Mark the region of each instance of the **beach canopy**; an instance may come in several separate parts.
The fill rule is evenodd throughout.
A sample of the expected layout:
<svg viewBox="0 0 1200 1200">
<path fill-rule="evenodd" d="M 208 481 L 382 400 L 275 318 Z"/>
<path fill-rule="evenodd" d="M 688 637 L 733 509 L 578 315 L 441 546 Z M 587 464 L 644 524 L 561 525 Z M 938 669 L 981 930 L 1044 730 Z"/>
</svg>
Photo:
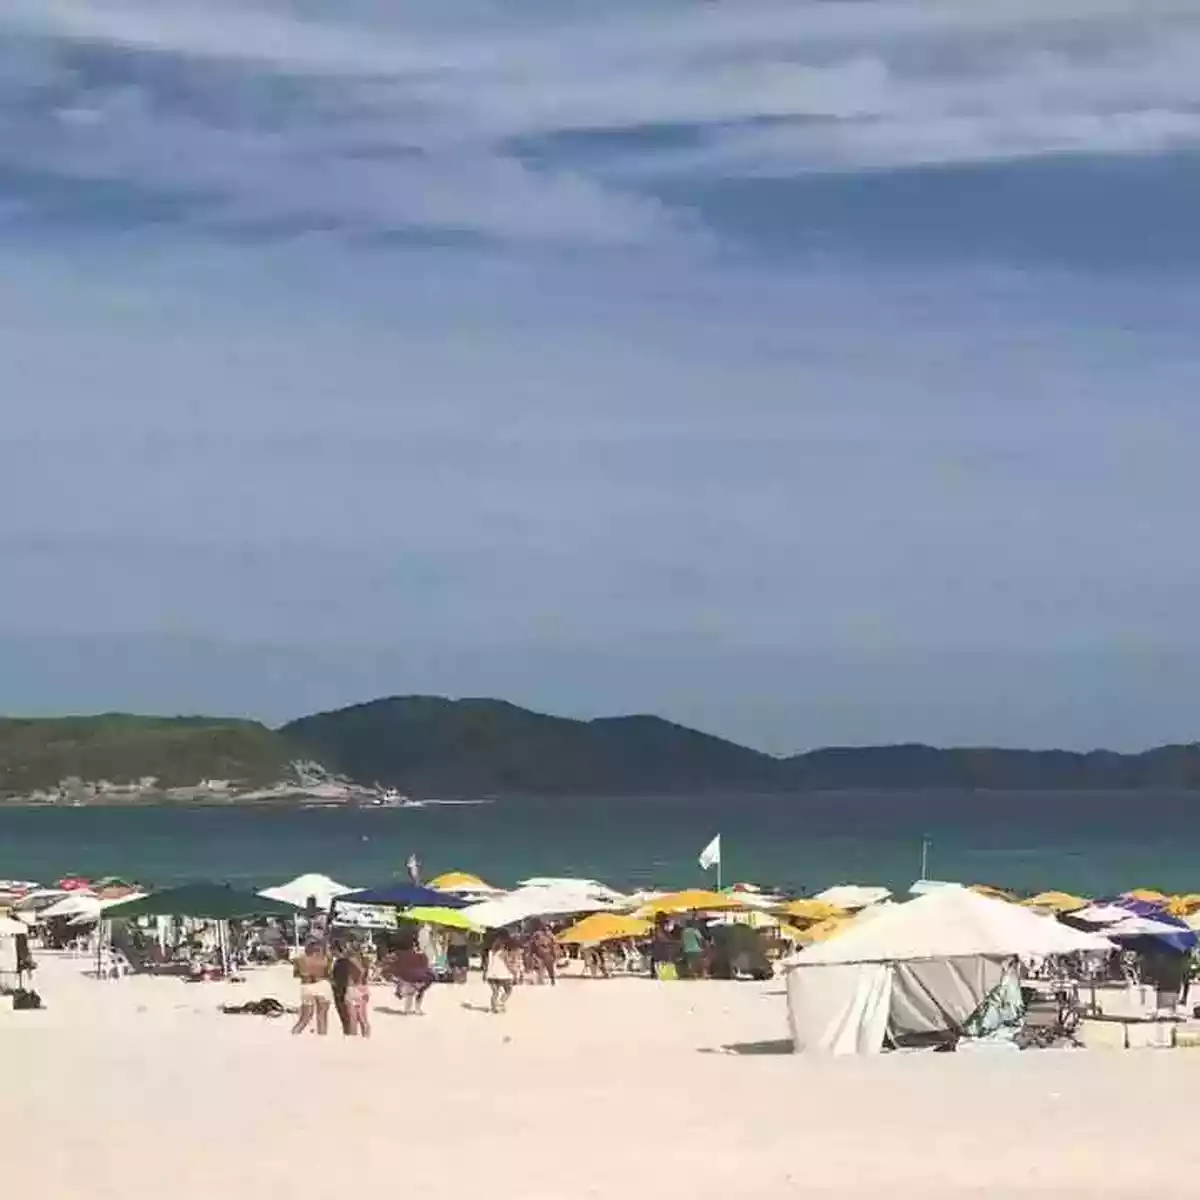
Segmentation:
<svg viewBox="0 0 1200 1200">
<path fill-rule="evenodd" d="M 589 945 L 602 943 L 607 941 L 641 937 L 649 933 L 652 928 L 650 922 L 635 917 L 606 912 L 598 912 L 587 917 L 558 935 L 557 941 L 567 944 Z"/>
<path fill-rule="evenodd" d="M 224 884 L 201 882 L 167 889 L 137 898 L 125 900 L 107 906 L 104 912 L 105 919 L 128 919 L 146 916 L 173 916 L 212 920 L 226 920 L 273 916 L 296 917 L 298 909 L 296 905 L 264 897 L 250 891 L 240 891 Z"/>
<path fill-rule="evenodd" d="M 399 913 L 401 919 L 418 923 L 473 932 L 481 932 L 482 928 L 470 920 L 463 911 L 442 907 L 415 907 Z"/>
<path fill-rule="evenodd" d="M 900 1045 L 909 1040 L 958 1033 L 1001 987 L 1010 995 L 1018 984 L 1012 968 L 1014 958 L 1112 949 L 1112 943 L 1096 934 L 1070 929 L 1052 917 L 960 887 L 944 887 L 910 901 L 865 913 L 836 935 L 802 951 L 787 963 L 788 1016 L 795 1050 L 840 1054 L 878 1053 L 888 1037 Z"/>
<path fill-rule="evenodd" d="M 1075 913 L 1088 907 L 1089 902 L 1083 898 L 1072 894 L 1059 891 L 1045 891 L 1020 902 L 1023 907 L 1044 909 L 1048 911 L 1059 913 Z"/>
<path fill-rule="evenodd" d="M 39 919 L 71 918 L 85 915 L 98 920 L 105 903 L 97 896 L 89 891 L 74 890 L 66 892 L 62 897 L 40 910 L 38 914 Z"/>
<path fill-rule="evenodd" d="M 802 952 L 803 963 L 886 962 L 949 958 L 959 956 L 1038 956 L 1113 949 L 1109 940 L 1096 934 L 1072 929 L 1048 916 L 958 887 L 946 887 L 902 904 L 891 905 L 869 919 L 858 919 L 844 935 Z"/>
<path fill-rule="evenodd" d="M 525 886 L 507 894 L 470 905 L 464 911 L 471 920 L 486 928 L 501 928 L 539 917 L 576 915 L 612 909 L 612 902 L 574 889 L 548 886 Z"/>
<path fill-rule="evenodd" d="M 458 896 L 415 884 L 397 883 L 379 888 L 360 890 L 339 895 L 336 900 L 361 905 L 386 906 L 401 908 L 426 907 L 463 908 L 470 902 Z"/>
<path fill-rule="evenodd" d="M 778 907 L 775 911 L 792 918 L 801 920 L 820 921 L 844 915 L 844 911 L 824 901 L 810 898 L 800 898 L 788 902 Z"/>
<path fill-rule="evenodd" d="M 885 887 L 845 884 L 832 887 L 816 894 L 815 898 L 840 909 L 848 910 L 864 908 L 890 898 L 893 893 Z"/>
<path fill-rule="evenodd" d="M 694 889 L 663 894 L 637 909 L 634 915 L 645 918 L 684 912 L 713 912 L 743 909 L 745 905 L 738 895 Z"/>
<path fill-rule="evenodd" d="M 448 871 L 429 881 L 428 886 L 435 890 L 451 893 L 484 894 L 499 892 L 503 890 L 489 884 L 477 875 L 461 871 Z"/>
<path fill-rule="evenodd" d="M 322 874 L 309 873 L 301 875 L 286 883 L 265 889 L 258 893 L 262 897 L 292 905 L 298 908 L 305 908 L 311 898 L 318 910 L 328 911 L 332 904 L 333 900 L 354 890 Z"/>
<path fill-rule="evenodd" d="M 1141 948 L 1165 950 L 1180 953 L 1187 952 L 1195 948 L 1200 940 L 1194 930 L 1182 919 L 1164 914 L 1152 917 L 1131 915 L 1105 929 L 1106 936 L 1123 944 L 1138 948 L 1136 944 L 1141 942 Z"/>
</svg>

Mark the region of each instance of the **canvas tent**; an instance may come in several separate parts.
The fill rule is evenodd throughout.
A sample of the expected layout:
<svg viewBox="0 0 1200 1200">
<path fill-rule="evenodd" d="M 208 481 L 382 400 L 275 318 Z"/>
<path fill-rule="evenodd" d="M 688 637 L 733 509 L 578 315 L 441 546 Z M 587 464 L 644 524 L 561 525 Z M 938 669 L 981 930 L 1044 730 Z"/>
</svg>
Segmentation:
<svg viewBox="0 0 1200 1200">
<path fill-rule="evenodd" d="M 804 950 L 786 965 L 789 1022 L 795 1051 L 840 1054 L 879 1053 L 887 1039 L 907 1039 L 957 1029 L 978 1010 L 1018 958 L 1112 949 L 1108 939 L 1061 925 L 1055 919 L 958 887 L 945 887 L 886 909 L 867 921 L 855 922 L 845 933 Z"/>
</svg>

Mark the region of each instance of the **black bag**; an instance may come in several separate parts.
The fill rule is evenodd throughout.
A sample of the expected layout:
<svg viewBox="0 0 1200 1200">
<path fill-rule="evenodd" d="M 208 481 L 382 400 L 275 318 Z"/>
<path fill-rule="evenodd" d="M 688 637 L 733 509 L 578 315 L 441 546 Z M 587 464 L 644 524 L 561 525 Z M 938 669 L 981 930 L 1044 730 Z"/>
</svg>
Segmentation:
<svg viewBox="0 0 1200 1200">
<path fill-rule="evenodd" d="M 12 993 L 12 1006 L 14 1010 L 36 1010 L 42 1008 L 42 1001 L 40 996 L 36 991 L 20 988 Z"/>
</svg>

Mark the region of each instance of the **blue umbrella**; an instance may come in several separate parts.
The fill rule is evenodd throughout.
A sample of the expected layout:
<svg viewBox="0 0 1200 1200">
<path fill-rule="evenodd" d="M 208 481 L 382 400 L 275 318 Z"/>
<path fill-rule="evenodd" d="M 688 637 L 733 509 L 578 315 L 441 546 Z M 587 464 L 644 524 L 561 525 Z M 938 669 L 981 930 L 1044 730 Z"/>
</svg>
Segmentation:
<svg viewBox="0 0 1200 1200">
<path fill-rule="evenodd" d="M 397 883 L 383 887 L 353 892 L 337 897 L 335 903 L 346 903 L 404 908 L 413 907 L 437 907 L 457 909 L 466 907 L 471 902 L 459 896 L 412 884 Z"/>
<path fill-rule="evenodd" d="M 1156 949 L 1185 953 L 1195 948 L 1200 940 L 1197 934 L 1182 920 L 1160 912 L 1147 916 L 1136 916 L 1105 929 L 1105 936 L 1136 949 Z"/>
</svg>

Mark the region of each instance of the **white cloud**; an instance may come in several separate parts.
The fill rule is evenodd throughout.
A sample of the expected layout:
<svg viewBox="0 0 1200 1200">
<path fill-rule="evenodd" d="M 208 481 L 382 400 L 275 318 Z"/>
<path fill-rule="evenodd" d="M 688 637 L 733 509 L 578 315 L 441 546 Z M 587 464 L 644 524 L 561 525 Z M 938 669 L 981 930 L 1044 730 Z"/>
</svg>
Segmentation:
<svg viewBox="0 0 1200 1200">
<path fill-rule="evenodd" d="M 0 20 L 0 166 L 66 182 L 101 181 L 184 203 L 192 220 L 219 224 L 275 221 L 355 232 L 443 229 L 506 239 L 648 244 L 695 231 L 651 196 L 657 177 L 684 174 L 748 177 L 1081 153 L 1124 155 L 1200 145 L 1200 10 L 1174 0 L 1066 0 L 963 3 L 911 0 L 848 5 L 755 0 L 737 5 L 608 6 L 598 11 L 477 3 L 465 9 L 363 0 L 332 8 L 261 0 L 6 0 Z M 550 154 L 531 158 L 529 140 L 591 129 L 625 133 L 660 125 L 695 127 L 702 141 L 686 152 L 610 147 L 602 164 L 576 152 L 568 170 Z"/>
</svg>

